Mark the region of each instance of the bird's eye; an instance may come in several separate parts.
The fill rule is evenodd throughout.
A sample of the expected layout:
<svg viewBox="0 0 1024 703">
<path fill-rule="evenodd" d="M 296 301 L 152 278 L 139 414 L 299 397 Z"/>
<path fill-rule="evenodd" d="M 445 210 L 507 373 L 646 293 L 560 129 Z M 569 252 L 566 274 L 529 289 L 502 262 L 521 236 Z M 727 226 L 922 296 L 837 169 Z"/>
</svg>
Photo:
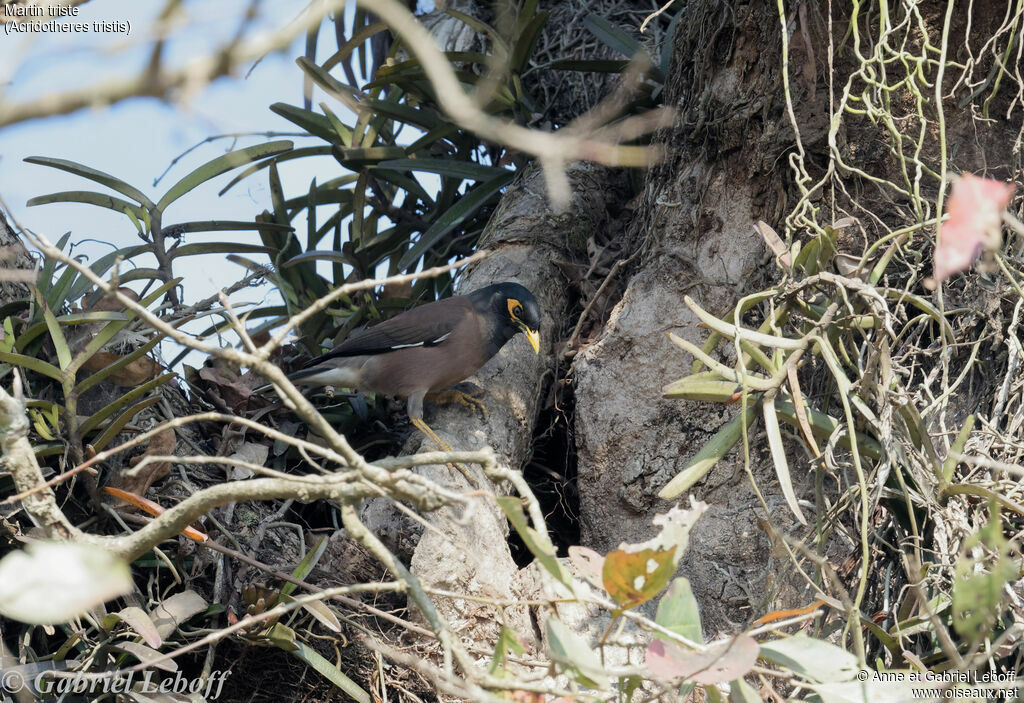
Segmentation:
<svg viewBox="0 0 1024 703">
<path fill-rule="evenodd" d="M 523 310 L 521 306 L 517 306 L 513 309 L 512 314 L 513 318 L 519 319 L 521 316 L 523 312 Z"/>
</svg>

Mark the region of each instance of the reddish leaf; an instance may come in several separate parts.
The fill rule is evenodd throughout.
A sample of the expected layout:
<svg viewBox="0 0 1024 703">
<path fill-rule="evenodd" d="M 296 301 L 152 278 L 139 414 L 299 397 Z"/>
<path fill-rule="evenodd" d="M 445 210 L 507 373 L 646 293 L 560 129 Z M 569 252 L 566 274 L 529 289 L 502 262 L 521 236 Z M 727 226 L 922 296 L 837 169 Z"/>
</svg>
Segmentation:
<svg viewBox="0 0 1024 703">
<path fill-rule="evenodd" d="M 675 549 L 658 550 L 644 549 L 638 552 L 630 552 L 618 550 L 609 553 L 605 558 L 602 574 L 604 587 L 613 598 L 624 608 L 632 608 L 655 597 L 664 589 L 675 572 L 676 566 Z"/>
<path fill-rule="evenodd" d="M 741 678 L 753 667 L 757 660 L 760 650 L 758 642 L 748 635 L 739 635 L 733 640 L 712 646 L 703 652 L 685 649 L 675 644 L 656 639 L 650 643 L 647 650 L 646 663 L 649 670 L 657 676 L 668 679 L 676 679 L 680 678 L 702 684 L 711 685 Z"/>
<path fill-rule="evenodd" d="M 114 487 L 108 486 L 103 489 L 108 494 L 131 504 L 155 517 L 160 515 L 166 510 L 154 501 L 148 499 Z M 205 533 L 191 527 L 186 527 L 182 530 L 182 534 L 197 542 L 204 543 L 210 539 Z"/>
<path fill-rule="evenodd" d="M 966 174 L 954 183 L 948 203 L 949 218 L 941 227 L 934 255 L 934 280 L 939 283 L 954 274 L 968 269 L 984 250 L 995 251 L 1001 247 L 1001 224 L 1003 212 L 1009 204 L 1015 189 L 1014 185 Z"/>
</svg>

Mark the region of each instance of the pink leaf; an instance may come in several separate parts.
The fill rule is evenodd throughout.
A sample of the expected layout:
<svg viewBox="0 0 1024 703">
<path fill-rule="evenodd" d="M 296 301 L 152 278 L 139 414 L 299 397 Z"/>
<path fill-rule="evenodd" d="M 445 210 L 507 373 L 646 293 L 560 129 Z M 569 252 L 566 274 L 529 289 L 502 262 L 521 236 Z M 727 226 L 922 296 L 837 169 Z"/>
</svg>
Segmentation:
<svg viewBox="0 0 1024 703">
<path fill-rule="evenodd" d="M 940 282 L 954 274 L 968 269 L 984 250 L 995 251 L 1001 247 L 1001 224 L 1003 212 L 1009 204 L 1015 190 L 1015 185 L 965 174 L 953 184 L 948 204 L 949 219 L 941 226 L 938 242 L 934 254 L 934 280 Z"/>
<path fill-rule="evenodd" d="M 732 640 L 711 646 L 703 652 L 685 649 L 673 643 L 655 639 L 649 644 L 646 657 L 647 668 L 655 675 L 667 679 L 681 678 L 703 684 L 714 684 L 737 679 L 749 672 L 756 662 L 760 651 L 758 643 L 750 635 L 741 634 Z"/>
</svg>

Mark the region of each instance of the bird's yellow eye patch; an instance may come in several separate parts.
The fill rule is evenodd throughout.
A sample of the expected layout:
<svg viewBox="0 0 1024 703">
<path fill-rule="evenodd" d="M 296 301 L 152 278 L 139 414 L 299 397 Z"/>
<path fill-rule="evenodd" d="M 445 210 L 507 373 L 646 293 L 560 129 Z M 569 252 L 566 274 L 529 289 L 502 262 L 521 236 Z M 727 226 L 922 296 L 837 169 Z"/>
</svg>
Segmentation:
<svg viewBox="0 0 1024 703">
<path fill-rule="evenodd" d="M 510 317 L 514 320 L 518 320 L 522 312 L 522 306 L 520 301 L 510 297 L 507 301 L 507 307 Z"/>
</svg>

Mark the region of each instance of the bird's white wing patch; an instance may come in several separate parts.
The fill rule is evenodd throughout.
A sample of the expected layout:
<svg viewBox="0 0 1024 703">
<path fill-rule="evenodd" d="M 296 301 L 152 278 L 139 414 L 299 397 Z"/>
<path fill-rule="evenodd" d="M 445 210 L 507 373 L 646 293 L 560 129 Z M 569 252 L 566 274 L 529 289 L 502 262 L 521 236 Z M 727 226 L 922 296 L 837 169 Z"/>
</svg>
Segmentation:
<svg viewBox="0 0 1024 703">
<path fill-rule="evenodd" d="M 408 344 L 400 344 L 391 346 L 390 349 L 395 350 L 406 348 L 429 346 L 436 346 L 450 336 L 451 332 L 450 331 L 433 340 Z"/>
</svg>

